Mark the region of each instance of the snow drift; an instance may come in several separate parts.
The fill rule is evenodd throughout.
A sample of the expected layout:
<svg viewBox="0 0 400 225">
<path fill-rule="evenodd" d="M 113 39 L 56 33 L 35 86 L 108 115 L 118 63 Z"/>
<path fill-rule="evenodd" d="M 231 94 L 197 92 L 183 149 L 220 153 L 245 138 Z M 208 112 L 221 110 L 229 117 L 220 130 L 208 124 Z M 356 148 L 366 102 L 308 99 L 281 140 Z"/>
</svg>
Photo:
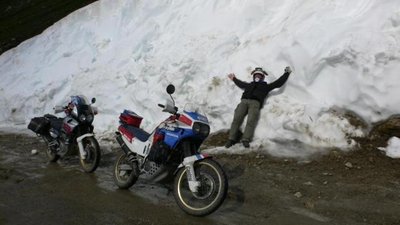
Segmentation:
<svg viewBox="0 0 400 225">
<path fill-rule="evenodd" d="M 54 105 L 65 104 L 71 94 L 83 94 L 90 98 L 96 97 L 100 113 L 95 122 L 96 131 L 107 135 L 117 128 L 119 112 L 126 108 L 133 110 L 144 117 L 144 128 L 150 130 L 165 116 L 157 107 L 157 103 L 163 103 L 167 97 L 164 89 L 170 82 L 177 86 L 176 101 L 182 108 L 187 101 L 201 105 L 212 123 L 212 131 L 228 129 L 242 91 L 226 78 L 226 74 L 234 72 L 239 79 L 251 81 L 249 73 L 254 67 L 261 66 L 271 75 L 267 79 L 270 83 L 281 75 L 285 66 L 290 65 L 294 71 L 284 88 L 270 95 L 263 109 L 253 146 L 277 155 L 297 156 L 308 152 L 295 148 L 277 149 L 272 143 L 301 143 L 316 147 L 334 147 L 347 148 L 355 143 L 346 137 L 362 135 L 362 131 L 355 128 L 345 119 L 330 110 L 333 106 L 353 111 L 369 122 L 375 122 L 398 112 L 400 97 L 398 73 L 400 69 L 400 2 L 396 0 L 334 0 L 330 1 L 298 0 L 259 0 L 249 1 L 227 0 L 188 1 L 180 0 L 146 1 L 129 0 L 123 1 L 101 0 L 71 14 L 42 33 L 0 56 L 0 113 L 0 120 L 3 126 L 27 123 L 31 117 L 51 112 Z"/>
<path fill-rule="evenodd" d="M 378 149 L 385 152 L 387 156 L 388 156 L 392 158 L 400 158 L 400 138 L 396 137 L 391 137 L 388 141 L 388 146 L 386 147 L 379 147 Z"/>
</svg>

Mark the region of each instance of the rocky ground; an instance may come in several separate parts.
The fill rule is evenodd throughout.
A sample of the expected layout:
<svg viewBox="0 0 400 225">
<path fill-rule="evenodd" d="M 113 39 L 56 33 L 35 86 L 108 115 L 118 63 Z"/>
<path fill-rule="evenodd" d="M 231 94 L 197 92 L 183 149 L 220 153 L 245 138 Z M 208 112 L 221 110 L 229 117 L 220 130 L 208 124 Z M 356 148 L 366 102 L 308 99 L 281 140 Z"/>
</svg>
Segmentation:
<svg viewBox="0 0 400 225">
<path fill-rule="evenodd" d="M 278 225 L 282 224 L 311 225 L 316 224 L 395 225 L 400 224 L 400 160 L 388 158 L 378 150 L 370 148 L 356 150 L 346 153 L 333 149 L 329 154 L 299 161 L 293 159 L 275 158 L 268 155 L 251 154 L 247 155 L 216 155 L 215 157 L 223 166 L 229 178 L 229 194 L 221 208 L 210 216 L 203 218 L 191 217 L 182 212 L 175 203 L 170 189 L 164 186 L 147 184 L 140 182 L 127 191 L 117 190 L 112 180 L 112 168 L 117 152 L 110 152 L 104 155 L 99 169 L 93 174 L 83 174 L 75 157 L 55 163 L 48 163 L 44 154 L 44 147 L 39 138 L 12 134 L 0 134 L 0 224 L 178 224 L 269 224 Z M 33 148 L 39 151 L 38 155 L 31 155 Z"/>
</svg>

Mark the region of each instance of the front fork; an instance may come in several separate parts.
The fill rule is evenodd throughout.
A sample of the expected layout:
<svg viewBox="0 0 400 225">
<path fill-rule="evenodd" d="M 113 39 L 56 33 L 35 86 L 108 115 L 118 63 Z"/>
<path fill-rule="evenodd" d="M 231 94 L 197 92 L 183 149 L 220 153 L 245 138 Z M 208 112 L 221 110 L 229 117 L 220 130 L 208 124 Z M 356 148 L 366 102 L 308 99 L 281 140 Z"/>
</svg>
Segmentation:
<svg viewBox="0 0 400 225">
<path fill-rule="evenodd" d="M 179 165 L 178 169 L 184 167 L 185 167 L 189 186 L 190 191 L 194 193 L 197 193 L 201 183 L 197 180 L 194 168 L 194 163 L 205 158 L 209 158 L 210 156 L 203 154 L 196 154 L 192 155 L 190 144 L 191 143 L 186 142 L 185 144 L 184 142 L 184 153 L 186 157 L 184 158 L 183 163 Z"/>
<path fill-rule="evenodd" d="M 86 159 L 87 154 L 84 150 L 84 147 L 82 142 L 84 138 L 90 137 L 94 136 L 94 133 L 89 133 L 85 134 L 81 136 L 76 139 L 78 144 L 79 151 L 81 159 Z"/>
<path fill-rule="evenodd" d="M 200 182 L 197 180 L 194 169 L 194 163 L 199 160 L 198 157 L 198 156 L 202 156 L 200 154 L 198 155 L 194 155 L 189 157 L 185 157 L 181 165 L 185 167 L 187 172 L 187 178 L 189 186 L 189 190 L 190 188 L 191 192 L 196 193 L 198 192 L 198 187 L 200 186 Z"/>
</svg>

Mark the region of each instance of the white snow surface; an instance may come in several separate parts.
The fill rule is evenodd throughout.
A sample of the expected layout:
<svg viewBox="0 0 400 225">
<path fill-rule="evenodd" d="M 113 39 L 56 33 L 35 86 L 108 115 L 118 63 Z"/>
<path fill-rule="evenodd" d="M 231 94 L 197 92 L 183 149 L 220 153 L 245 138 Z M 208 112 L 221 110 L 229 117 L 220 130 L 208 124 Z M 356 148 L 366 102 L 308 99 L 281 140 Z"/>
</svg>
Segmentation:
<svg viewBox="0 0 400 225">
<path fill-rule="evenodd" d="M 400 138 L 396 137 L 393 137 L 388 140 L 388 146 L 384 148 L 385 147 L 378 148 L 381 150 L 386 152 L 386 155 L 392 158 L 400 158 Z"/>
<path fill-rule="evenodd" d="M 269 74 L 266 81 L 271 82 L 283 74 L 284 66 L 292 66 L 293 72 L 285 86 L 270 95 L 262 111 L 252 148 L 279 156 L 296 157 L 328 147 L 337 147 L 345 149 L 355 144 L 346 137 L 363 135 L 362 131 L 355 128 L 345 119 L 328 109 L 341 108 L 353 111 L 369 122 L 375 122 L 397 113 L 400 102 L 400 81 L 398 72 L 400 68 L 400 0 L 331 0 L 327 1 L 311 0 L 214 0 L 196 1 L 174 0 L 147 1 L 131 0 L 101 0 L 71 14 L 35 37 L 0 55 L 0 126 L 12 126 L 23 123 L 27 124 L 31 117 L 51 112 L 55 105 L 66 104 L 70 95 L 84 94 L 89 98 L 96 97 L 100 114 L 94 119 L 95 130 L 101 135 L 113 134 L 118 125 L 118 115 L 124 109 L 130 109 L 144 117 L 142 127 L 150 132 L 166 115 L 156 106 L 168 98 L 164 88 L 170 83 L 176 86 L 175 100 L 181 108 L 188 102 L 200 105 L 208 116 L 214 132 L 229 128 L 235 107 L 239 103 L 242 91 L 227 78 L 228 73 L 234 72 L 239 79 L 251 82 L 250 70 L 261 65 Z M 310 150 L 284 145 L 276 147 L 277 143 L 300 143 L 317 149 Z M 241 147 L 224 150 L 230 152 L 241 151 Z"/>
</svg>

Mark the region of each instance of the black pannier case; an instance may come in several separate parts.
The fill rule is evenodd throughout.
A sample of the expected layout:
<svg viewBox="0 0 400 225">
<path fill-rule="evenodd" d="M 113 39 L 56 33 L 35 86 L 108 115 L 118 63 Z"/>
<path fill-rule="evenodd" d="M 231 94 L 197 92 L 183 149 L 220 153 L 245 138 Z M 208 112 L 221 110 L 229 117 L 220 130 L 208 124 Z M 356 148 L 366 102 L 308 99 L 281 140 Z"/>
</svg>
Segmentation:
<svg viewBox="0 0 400 225">
<path fill-rule="evenodd" d="M 29 129 L 38 134 L 44 134 L 47 130 L 49 128 L 50 122 L 44 117 L 33 117 L 28 125 L 28 129 Z"/>
</svg>

